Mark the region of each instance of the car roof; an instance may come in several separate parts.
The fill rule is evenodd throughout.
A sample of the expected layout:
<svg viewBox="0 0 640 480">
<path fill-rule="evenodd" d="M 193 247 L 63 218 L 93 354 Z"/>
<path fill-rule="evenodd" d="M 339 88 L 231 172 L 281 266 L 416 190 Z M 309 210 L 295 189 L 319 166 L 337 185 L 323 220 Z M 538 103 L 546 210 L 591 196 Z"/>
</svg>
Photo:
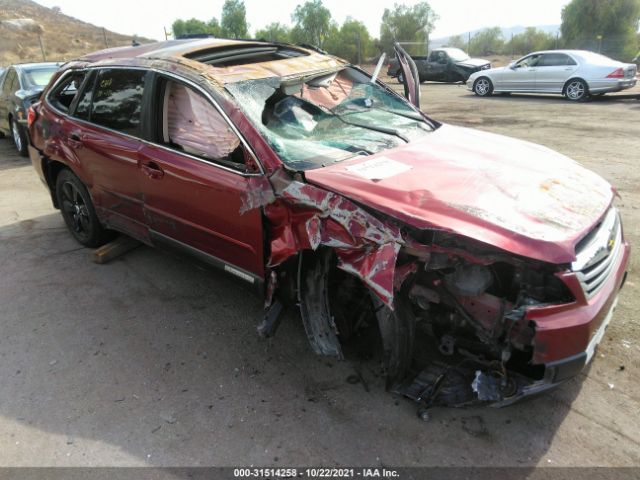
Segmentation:
<svg viewBox="0 0 640 480">
<path fill-rule="evenodd" d="M 91 53 L 81 57 L 78 61 L 94 66 L 114 66 L 157 65 L 158 60 L 175 64 L 176 63 L 206 72 L 206 76 L 221 85 L 240 81 L 272 77 L 284 77 L 301 75 L 316 71 L 332 70 L 347 64 L 347 62 L 327 54 L 323 54 L 313 49 L 289 44 L 251 40 L 243 40 L 210 38 L 170 40 L 132 47 L 113 48 Z M 244 49 L 259 49 L 266 47 L 276 47 L 297 53 L 291 57 L 267 61 L 240 63 L 227 66 L 215 66 L 197 60 L 201 55 L 224 57 L 225 51 L 236 55 Z"/>
</svg>

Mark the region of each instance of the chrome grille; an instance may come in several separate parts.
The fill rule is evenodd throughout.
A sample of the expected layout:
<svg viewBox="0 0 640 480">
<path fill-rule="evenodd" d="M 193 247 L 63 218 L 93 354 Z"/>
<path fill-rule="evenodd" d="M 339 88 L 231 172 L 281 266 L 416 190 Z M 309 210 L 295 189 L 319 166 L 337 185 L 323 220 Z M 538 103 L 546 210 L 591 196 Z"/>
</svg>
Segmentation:
<svg viewBox="0 0 640 480">
<path fill-rule="evenodd" d="M 619 215 L 616 209 L 612 208 L 599 225 L 578 244 L 576 255 L 576 260 L 572 265 L 572 270 L 576 272 L 586 296 L 590 298 L 598 292 L 612 272 L 617 259 L 622 249 L 622 233 Z"/>
</svg>

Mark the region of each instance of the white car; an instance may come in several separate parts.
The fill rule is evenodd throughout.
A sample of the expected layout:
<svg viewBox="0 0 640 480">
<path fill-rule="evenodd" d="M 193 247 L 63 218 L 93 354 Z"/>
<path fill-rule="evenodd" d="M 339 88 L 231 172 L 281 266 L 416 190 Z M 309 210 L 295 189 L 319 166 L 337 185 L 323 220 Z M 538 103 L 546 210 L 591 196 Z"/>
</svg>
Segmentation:
<svg viewBox="0 0 640 480">
<path fill-rule="evenodd" d="M 578 101 L 592 95 L 600 95 L 633 87 L 636 83 L 636 65 L 623 63 L 593 52 L 580 50 L 551 50 L 531 53 L 505 67 L 494 68 L 473 73 L 467 81 L 467 87 L 477 95 L 485 97 L 495 93 L 552 93 L 565 95 L 569 100 Z"/>
</svg>

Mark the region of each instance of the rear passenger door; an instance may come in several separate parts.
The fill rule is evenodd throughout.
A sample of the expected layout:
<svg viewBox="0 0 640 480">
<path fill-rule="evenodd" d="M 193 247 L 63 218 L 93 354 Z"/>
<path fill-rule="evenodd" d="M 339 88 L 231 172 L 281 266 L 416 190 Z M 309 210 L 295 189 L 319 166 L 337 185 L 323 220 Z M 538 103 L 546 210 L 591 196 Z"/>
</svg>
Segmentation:
<svg viewBox="0 0 640 480">
<path fill-rule="evenodd" d="M 228 120 L 200 89 L 180 80 L 157 74 L 153 82 L 153 108 L 148 118 L 152 125 L 150 133 L 152 141 L 146 144 L 140 152 L 139 176 L 144 200 L 144 214 L 149 227 L 152 242 L 186 251 L 253 284 L 259 284 L 264 274 L 262 215 L 259 208 L 240 214 L 242 199 L 252 188 L 252 181 L 261 174 L 254 159 Z"/>
<path fill-rule="evenodd" d="M 565 83 L 571 78 L 578 67 L 576 62 L 569 55 L 562 53 L 544 53 L 541 57 L 537 65 L 536 80 L 536 90 L 553 93 L 561 93 Z"/>
<path fill-rule="evenodd" d="M 74 109 L 74 119 L 68 129 L 67 138 L 68 147 L 76 151 L 80 161 L 99 216 L 106 226 L 122 231 L 142 240 L 147 240 L 147 231 L 143 215 L 143 202 L 138 173 L 139 151 L 141 147 L 143 100 L 148 70 L 129 68 L 98 69 L 93 75 Z"/>
</svg>

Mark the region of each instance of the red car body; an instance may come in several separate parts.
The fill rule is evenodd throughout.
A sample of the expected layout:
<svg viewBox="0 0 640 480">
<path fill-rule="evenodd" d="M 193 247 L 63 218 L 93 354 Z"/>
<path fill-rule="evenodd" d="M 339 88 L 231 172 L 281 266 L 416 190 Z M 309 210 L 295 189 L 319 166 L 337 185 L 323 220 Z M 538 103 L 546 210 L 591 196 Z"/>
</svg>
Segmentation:
<svg viewBox="0 0 640 480">
<path fill-rule="evenodd" d="M 35 169 L 51 191 L 56 207 L 56 175 L 69 168 L 86 187 L 101 225 L 134 237 L 147 244 L 176 246 L 258 287 L 268 299 L 264 330 L 273 331 L 277 314 L 272 307 L 292 289 L 315 352 L 340 356 L 344 327 L 334 318 L 313 287 L 324 286 L 325 260 L 307 260 L 312 253 L 330 250 L 331 262 L 360 281 L 370 292 L 382 336 L 388 375 L 399 391 L 424 402 L 416 392 L 418 381 L 407 382 L 415 346 L 414 324 L 432 312 L 440 348 L 446 355 L 469 350 L 459 345 L 485 345 L 475 357 L 486 376 L 477 369 L 472 387 L 477 399 L 502 405 L 553 386 L 576 373 L 590 360 L 609 320 L 626 274 L 629 252 L 613 202 L 613 190 L 604 180 L 565 157 L 546 148 L 505 137 L 431 122 L 433 132 L 407 144 L 301 172 L 289 167 L 229 88 L 238 82 L 318 75 L 348 67 L 339 59 L 296 47 L 299 56 L 217 66 L 194 60 L 196 54 L 273 45 L 256 42 L 201 40 L 179 41 L 99 52 L 64 66 L 43 95 L 30 128 L 30 155 Z M 141 138 L 126 135 L 58 110 L 49 96 L 70 72 L 120 68 L 180 79 L 213 101 L 239 139 L 245 164 L 241 170 L 199 159 L 155 142 L 143 125 Z M 512 384 L 495 382 L 495 372 L 509 370 L 515 364 Z M 155 117 L 145 109 L 159 100 L 149 99 L 141 114 L 148 123 Z M 467 402 L 441 399 L 440 404 L 463 404 Z M 396 95 L 379 82 L 374 82 L 390 96 Z M 456 325 L 447 329 L 447 317 Z"/>
</svg>

